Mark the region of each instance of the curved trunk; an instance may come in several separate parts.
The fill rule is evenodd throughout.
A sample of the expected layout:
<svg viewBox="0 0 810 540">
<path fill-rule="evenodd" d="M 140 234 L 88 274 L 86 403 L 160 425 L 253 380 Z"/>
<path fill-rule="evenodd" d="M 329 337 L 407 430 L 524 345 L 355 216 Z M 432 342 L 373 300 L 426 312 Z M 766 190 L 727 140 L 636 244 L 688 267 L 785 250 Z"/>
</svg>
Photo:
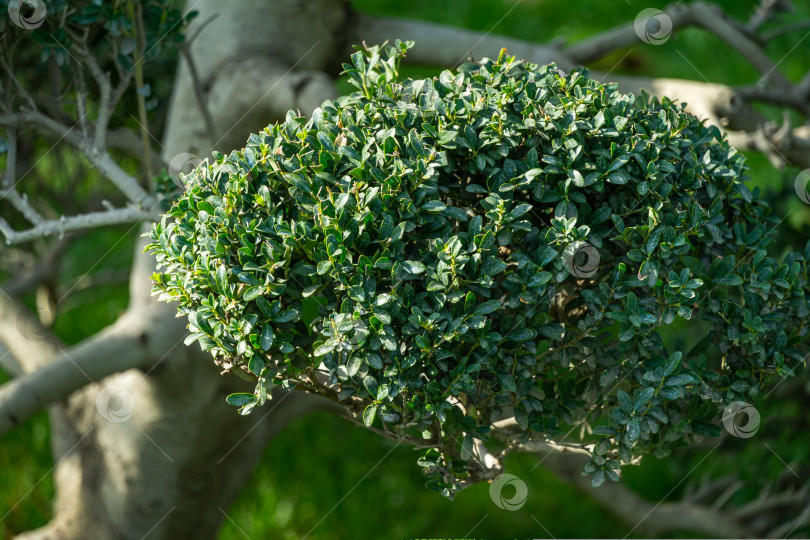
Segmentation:
<svg viewBox="0 0 810 540">
<path fill-rule="evenodd" d="M 176 308 L 152 299 L 150 277 L 154 269 L 154 258 L 142 253 L 144 239 L 137 246 L 131 278 L 129 308 L 115 326 L 140 336 L 149 353 L 148 368 L 129 370 L 88 385 L 50 408 L 56 496 L 53 520 L 43 528 L 17 536 L 22 540 L 79 538 L 108 539 L 215 538 L 228 507 L 248 479 L 269 440 L 292 419 L 328 403 L 305 394 L 277 391 L 265 407 L 243 418 L 223 398 L 234 391 L 252 391 L 252 385 L 232 375 L 222 376 L 209 354 L 182 344 L 186 334 L 185 319 L 175 318 Z M 329 0 L 303 3 L 284 1 L 233 1 L 199 0 L 188 4 L 200 13 L 187 34 L 191 35 L 208 20 L 190 47 L 203 96 L 208 103 L 215 133 L 208 133 L 194 91 L 194 82 L 184 61 L 180 63 L 170 105 L 162 155 L 168 164 L 177 153 L 208 154 L 213 147 L 224 153 L 243 144 L 250 132 L 260 129 L 295 108 L 307 114 L 323 101 L 337 95 L 331 79 L 323 70 L 341 47 L 333 33 L 345 23 L 348 11 L 342 2 Z"/>
</svg>

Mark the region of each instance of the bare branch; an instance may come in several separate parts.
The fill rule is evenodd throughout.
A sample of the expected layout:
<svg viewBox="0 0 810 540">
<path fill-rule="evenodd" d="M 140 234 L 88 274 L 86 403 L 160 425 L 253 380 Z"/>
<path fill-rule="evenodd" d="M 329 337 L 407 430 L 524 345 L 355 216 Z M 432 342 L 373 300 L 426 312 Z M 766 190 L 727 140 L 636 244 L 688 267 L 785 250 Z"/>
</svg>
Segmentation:
<svg viewBox="0 0 810 540">
<path fill-rule="evenodd" d="M 757 132 L 729 132 L 728 137 L 729 142 L 736 148 L 742 150 L 753 150 L 766 154 L 774 164 L 780 167 L 786 163 L 802 168 L 810 168 L 810 127 L 805 126 L 791 130 L 782 129 L 774 125 L 770 125 Z"/>
<path fill-rule="evenodd" d="M 0 340 L 20 364 L 25 373 L 33 371 L 46 364 L 58 351 L 62 344 L 52 335 L 50 331 L 44 328 L 25 306 L 9 297 L 4 291 L 0 290 Z"/>
<path fill-rule="evenodd" d="M 67 348 L 51 339 L 37 337 L 33 339 L 19 332 L 12 319 L 19 316 L 8 309 L 17 304 L 0 296 L 0 338 L 18 359 L 28 361 L 24 366 L 26 374 L 0 387 L 0 435 L 50 404 L 59 401 L 91 382 L 98 381 L 112 374 L 135 368 L 147 369 L 162 361 L 165 356 L 177 346 L 186 332 L 172 311 L 152 304 L 146 304 L 130 309 L 112 325 L 77 345 Z M 20 358 L 21 353 L 33 358 Z"/>
<path fill-rule="evenodd" d="M 106 151 L 102 152 L 79 135 L 75 130 L 75 126 L 68 127 L 47 116 L 35 111 L 22 112 L 6 114 L 0 114 L 0 125 L 19 128 L 29 126 L 54 134 L 81 151 L 92 164 L 106 177 L 114 184 L 134 203 L 149 207 L 154 203 L 154 198 L 141 188 L 136 179 L 125 172 L 109 155 Z"/>
<path fill-rule="evenodd" d="M 38 238 L 51 235 L 61 235 L 72 231 L 128 223 L 159 219 L 160 213 L 152 209 L 147 209 L 132 205 L 103 211 L 86 213 L 70 217 L 63 217 L 57 220 L 41 221 L 31 228 L 21 231 L 14 231 L 4 219 L 0 217 L 0 230 L 9 244 L 18 244 Z"/>
<path fill-rule="evenodd" d="M 792 87 L 790 81 L 779 71 L 777 67 L 762 50 L 758 44 L 752 40 L 740 26 L 726 15 L 719 6 L 700 1 L 689 4 L 680 3 L 666 10 L 665 15 L 671 20 L 673 30 L 688 26 L 696 26 L 716 35 L 733 48 L 755 68 L 759 71 L 763 78 L 775 83 L 777 87 L 785 89 Z M 627 23 L 620 26 L 568 47 L 563 52 L 577 63 L 588 63 L 605 56 L 615 50 L 641 41 L 634 24 Z"/>
<path fill-rule="evenodd" d="M 692 531 L 712 537 L 742 538 L 756 536 L 754 532 L 725 513 L 717 513 L 706 507 L 694 505 L 687 502 L 665 502 L 655 503 L 645 500 L 620 482 L 606 482 L 597 488 L 592 488 L 590 478 L 580 474 L 584 461 L 581 457 L 552 454 L 544 457 L 543 466 L 555 473 L 564 481 L 574 484 L 587 496 L 633 527 L 657 536 L 676 531 Z"/>
<path fill-rule="evenodd" d="M 531 43 L 498 35 L 492 35 L 428 22 L 382 17 L 372 17 L 360 14 L 357 18 L 354 28 L 350 30 L 351 35 L 346 40 L 350 43 L 379 43 L 405 37 L 415 41 L 415 47 L 408 51 L 407 62 L 416 64 L 453 66 L 468 61 L 470 52 L 478 59 L 485 56 L 496 58 L 503 47 L 507 48 L 510 54 L 526 60 L 543 64 L 555 62 L 564 70 L 572 69 L 577 64 L 557 49 L 551 46 Z"/>
<path fill-rule="evenodd" d="M 608 55 L 618 49 L 634 45 L 641 41 L 641 37 L 636 32 L 634 22 L 629 22 L 569 45 L 561 51 L 576 64 L 587 64 Z M 693 24 L 693 19 L 688 7 L 682 4 L 666 8 L 664 15 L 672 21 L 672 31 Z"/>
<path fill-rule="evenodd" d="M 755 32 L 764 24 L 775 17 L 778 12 L 789 12 L 795 9 L 789 0 L 760 0 L 751 17 L 746 27 L 750 32 Z"/>
<path fill-rule="evenodd" d="M 36 103 L 26 88 L 22 84 L 16 76 L 11 67 L 3 56 L 0 56 L 0 66 L 2 66 L 3 70 L 28 104 L 31 109 L 36 110 Z M 5 103 L 2 108 L 6 109 Z"/>
<path fill-rule="evenodd" d="M 91 382 L 97 381 L 114 373 L 145 365 L 148 356 L 137 335 L 122 332 L 120 327 L 115 326 L 109 328 L 79 345 L 68 350 L 61 350 L 51 362 L 35 371 L 15 379 L 0 388 L 0 436 L 48 405 L 62 399 Z"/>
<path fill-rule="evenodd" d="M 761 41 L 767 42 L 777 37 L 797 30 L 801 30 L 810 27 L 810 20 L 806 20 L 804 21 L 799 21 L 780 27 L 768 32 L 764 32 L 760 37 Z"/>
<path fill-rule="evenodd" d="M 0 200 L 4 199 L 8 199 L 15 208 L 31 223 L 36 225 L 44 223 L 44 218 L 31 206 L 25 194 L 19 194 L 15 189 L 0 189 Z"/>
<path fill-rule="evenodd" d="M 6 167 L 4 176 L 0 185 L 0 200 L 8 199 L 11 203 L 22 215 L 26 219 L 33 224 L 40 224 L 45 219 L 30 204 L 26 196 L 18 193 L 13 187 L 16 174 L 16 157 L 17 143 L 16 130 L 12 128 L 7 130 L 6 135 L 9 145 L 6 154 Z"/>
<path fill-rule="evenodd" d="M 23 374 L 22 367 L 19 362 L 3 343 L 0 343 L 0 370 L 4 371 L 12 376 L 18 376 Z"/>
<path fill-rule="evenodd" d="M 779 71 L 777 67 L 760 48 L 757 44 L 742 32 L 725 14 L 719 6 L 702 2 L 697 2 L 690 5 L 694 24 L 698 25 L 706 30 L 715 34 L 732 47 L 755 68 L 762 74 L 763 79 L 768 80 L 783 88 L 790 88 L 792 83 Z"/>
<path fill-rule="evenodd" d="M 800 87 L 788 90 L 758 86 L 751 87 L 740 87 L 735 89 L 736 93 L 747 101 L 752 101 L 773 104 L 793 108 L 806 116 L 810 116 L 810 99 L 802 95 Z"/>
<path fill-rule="evenodd" d="M 186 45 L 190 48 L 193 43 L 203 30 L 206 27 L 214 20 L 219 16 L 219 13 L 212 13 L 206 20 L 199 24 L 195 30 L 191 35 L 187 37 L 185 41 Z"/>
<path fill-rule="evenodd" d="M 109 74 L 101 69 L 95 57 L 84 47 L 74 46 L 71 48 L 89 70 L 94 79 L 99 90 L 99 105 L 97 117 L 95 125 L 95 133 L 94 146 L 100 152 L 104 150 L 105 146 L 105 136 L 110 116 L 112 113 L 112 89 Z"/>
<path fill-rule="evenodd" d="M 0 283 L 0 295 L 9 296 L 18 298 L 22 295 L 34 289 L 43 283 L 53 280 L 57 274 L 60 264 L 60 260 L 65 250 L 79 235 L 69 233 L 57 241 L 50 242 L 42 252 L 36 254 L 32 264 L 18 271 L 4 283 Z"/>
</svg>

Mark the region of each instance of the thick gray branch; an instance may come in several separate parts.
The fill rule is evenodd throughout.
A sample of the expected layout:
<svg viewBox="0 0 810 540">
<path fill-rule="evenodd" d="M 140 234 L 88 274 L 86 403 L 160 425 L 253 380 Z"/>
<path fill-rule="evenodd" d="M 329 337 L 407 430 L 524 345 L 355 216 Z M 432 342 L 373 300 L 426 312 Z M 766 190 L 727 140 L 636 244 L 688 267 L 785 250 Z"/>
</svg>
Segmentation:
<svg viewBox="0 0 810 540">
<path fill-rule="evenodd" d="M 790 82 L 757 44 L 717 6 L 704 2 L 695 2 L 690 4 L 679 3 L 667 9 L 661 17 L 668 17 L 671 22 L 673 31 L 686 26 L 697 26 L 717 36 L 723 40 L 760 72 L 763 78 L 774 82 L 776 86 L 784 89 L 792 87 Z M 565 54 L 576 62 L 583 64 L 594 61 L 618 49 L 635 44 L 642 40 L 633 23 L 627 23 L 570 46 L 564 50 Z"/>
<path fill-rule="evenodd" d="M 0 369 L 13 376 L 17 376 L 23 373 L 22 367 L 18 361 L 3 343 L 0 343 Z"/>
<path fill-rule="evenodd" d="M 562 52 L 574 62 L 578 64 L 586 64 L 604 57 L 619 49 L 631 46 L 640 42 L 642 38 L 638 35 L 633 21 L 631 21 L 592 36 L 565 47 Z M 693 24 L 693 18 L 688 6 L 679 4 L 667 8 L 663 13 L 672 21 L 672 31 Z"/>
<path fill-rule="evenodd" d="M 177 325 L 165 323 L 166 310 L 158 308 L 130 310 L 114 324 L 75 346 L 68 348 L 58 347 L 52 358 L 48 358 L 33 371 L 26 369 L 26 374 L 14 379 L 0 388 L 0 435 L 49 405 L 65 398 L 88 384 L 102 379 L 112 374 L 135 368 L 146 368 L 155 361 L 159 362 L 177 343 Z"/>
<path fill-rule="evenodd" d="M 27 373 L 33 371 L 46 364 L 55 356 L 62 344 L 46 329 L 42 327 L 38 320 L 25 306 L 11 298 L 4 290 L 0 289 L 0 340 L 8 350 L 21 365 L 23 370 Z"/>
<path fill-rule="evenodd" d="M 497 58 L 501 48 L 506 48 L 510 54 L 540 64 L 555 62 L 564 70 L 572 69 L 576 64 L 556 48 L 546 45 L 532 43 L 498 35 L 494 35 L 427 22 L 392 18 L 358 15 L 355 26 L 351 31 L 350 43 L 381 43 L 387 40 L 391 42 L 397 38 L 415 41 L 415 47 L 408 52 L 407 61 L 414 64 L 453 66 L 466 62 L 471 53 L 476 61 L 483 57 Z"/>
</svg>

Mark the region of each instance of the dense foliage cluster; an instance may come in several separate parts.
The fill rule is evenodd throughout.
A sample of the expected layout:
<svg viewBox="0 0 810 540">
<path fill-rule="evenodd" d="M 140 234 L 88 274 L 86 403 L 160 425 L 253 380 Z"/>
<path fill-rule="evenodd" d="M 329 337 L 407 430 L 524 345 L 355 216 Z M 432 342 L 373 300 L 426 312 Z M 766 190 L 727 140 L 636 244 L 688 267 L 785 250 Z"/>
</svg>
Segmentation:
<svg viewBox="0 0 810 540">
<path fill-rule="evenodd" d="M 54 0 L 42 1 L 0 0 L 0 29 L 9 46 L 18 35 L 29 35 L 39 47 L 31 50 L 38 54 L 38 60 L 43 63 L 52 58 L 58 66 L 69 66 L 76 48 L 84 53 L 84 42 L 89 41 L 93 46 L 98 46 L 124 70 L 131 71 L 136 63 L 133 53 L 137 48 L 135 5 L 142 11 L 144 27 L 143 62 L 157 61 L 164 52 L 185 39 L 183 32 L 187 24 L 196 17 L 197 12 L 192 10 L 184 15 L 181 10 L 163 0 L 139 0 L 131 2 L 104 2 L 100 0 Z M 138 88 L 143 95 L 148 95 L 149 88 Z"/>
<path fill-rule="evenodd" d="M 195 339 L 225 367 L 257 380 L 256 392 L 228 397 L 244 414 L 265 401 L 274 384 L 319 393 L 341 401 L 370 427 L 431 447 L 421 460 L 432 486 L 448 494 L 481 471 L 475 438 L 492 448 L 536 438 L 591 448 L 594 485 L 617 477 L 620 464 L 650 452 L 661 456 L 704 435 L 717 435 L 720 411 L 730 402 L 751 400 L 772 375 L 788 376 L 803 359 L 798 344 L 807 337 L 809 247 L 778 262 L 765 253 L 778 220 L 745 184 L 745 163 L 716 127 L 705 125 L 670 101 L 625 95 L 577 70 L 569 74 L 502 56 L 464 65 L 428 80 L 399 80 L 398 63 L 410 44 L 362 49 L 343 68 L 359 90 L 319 109 L 308 119 L 290 112 L 285 120 L 251 136 L 243 149 L 207 162 L 186 178 L 188 188 L 151 234 L 162 273 L 153 276 L 162 298 L 178 302 Z M 492 423 L 513 416 L 516 424 L 496 441 Z"/>
</svg>

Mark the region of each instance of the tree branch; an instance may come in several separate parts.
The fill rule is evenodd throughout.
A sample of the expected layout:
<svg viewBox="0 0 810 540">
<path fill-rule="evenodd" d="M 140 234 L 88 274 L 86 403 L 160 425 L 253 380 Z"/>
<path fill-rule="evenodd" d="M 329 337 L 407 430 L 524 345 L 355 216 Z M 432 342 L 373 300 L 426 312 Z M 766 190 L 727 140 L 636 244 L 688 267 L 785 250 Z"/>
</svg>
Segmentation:
<svg viewBox="0 0 810 540">
<path fill-rule="evenodd" d="M 159 220 L 160 213 L 152 209 L 146 209 L 133 205 L 96 212 L 91 212 L 69 217 L 62 217 L 56 220 L 40 221 L 30 228 L 22 231 L 14 231 L 6 220 L 0 217 L 0 231 L 5 237 L 8 244 L 17 244 L 51 235 L 62 234 L 73 231 L 127 223 L 133 223 L 148 220 Z"/>
<path fill-rule="evenodd" d="M 544 457 L 543 466 L 555 473 L 564 481 L 574 484 L 586 495 L 634 528 L 640 528 L 649 534 L 660 535 L 677 531 L 688 531 L 715 537 L 742 538 L 756 536 L 753 531 L 738 522 L 731 516 L 722 512 L 714 512 L 708 508 L 684 502 L 667 502 L 653 503 L 640 497 L 621 482 L 606 482 L 597 488 L 592 487 L 590 478 L 579 474 L 585 461 L 578 457 L 551 454 Z"/>
<path fill-rule="evenodd" d="M 123 192 L 131 202 L 148 207 L 154 203 L 154 198 L 141 188 L 136 179 L 125 172 L 110 156 L 106 151 L 102 151 L 84 139 L 74 130 L 75 126 L 70 128 L 36 111 L 26 111 L 16 113 L 0 114 L 0 125 L 18 128 L 28 126 L 53 134 L 64 140 L 83 153 L 90 162 L 107 178 Z"/>
<path fill-rule="evenodd" d="M 0 388 L 0 436 L 48 405 L 62 399 L 91 382 L 98 381 L 114 373 L 145 365 L 148 357 L 137 335 L 123 334 L 119 328 L 111 327 L 76 347 L 60 351 L 53 361 L 35 371 L 14 379 Z"/>
<path fill-rule="evenodd" d="M 786 88 L 792 87 L 790 81 L 779 71 L 777 67 L 755 42 L 750 39 L 739 27 L 732 23 L 719 6 L 702 2 L 689 3 L 693 23 L 718 36 L 733 48 L 755 68 L 762 74 L 763 79 L 775 83 L 777 87 Z"/>
<path fill-rule="evenodd" d="M 44 328 L 25 306 L 9 297 L 4 291 L 0 290 L 0 340 L 20 364 L 24 372 L 31 372 L 46 364 L 58 351 L 62 344 L 54 337 L 50 331 Z"/>
<path fill-rule="evenodd" d="M 562 49 L 562 52 L 576 64 L 586 64 L 607 56 L 616 50 L 634 45 L 641 41 L 641 37 L 637 34 L 634 22 L 628 22 L 621 25 L 574 43 Z M 693 24 L 693 20 L 688 7 L 682 4 L 666 8 L 663 13 L 672 21 L 672 31 Z"/>
<path fill-rule="evenodd" d="M 756 43 L 732 20 L 725 14 L 719 6 L 700 1 L 689 4 L 680 3 L 667 9 L 663 15 L 669 18 L 672 24 L 672 30 L 689 26 L 697 26 L 719 37 L 733 48 L 755 68 L 759 71 L 763 78 L 775 83 L 777 87 L 784 89 L 791 88 L 791 83 Z M 633 22 L 625 24 L 569 46 L 563 52 L 576 63 L 584 64 L 601 58 L 617 49 L 629 46 L 642 40 L 637 31 Z"/>
<path fill-rule="evenodd" d="M 18 376 L 23 374 L 23 369 L 19 362 L 3 343 L 0 343 L 0 369 L 13 376 Z"/>
<path fill-rule="evenodd" d="M 477 58 L 485 57 L 496 58 L 503 47 L 507 48 L 510 54 L 536 63 L 545 64 L 555 62 L 564 70 L 572 69 L 577 64 L 556 48 L 497 35 L 493 35 L 429 22 L 383 17 L 375 17 L 359 14 L 347 40 L 350 43 L 381 43 L 387 40 L 392 41 L 396 38 L 414 40 L 416 44 L 414 48 L 408 51 L 407 59 L 409 63 L 428 65 L 454 66 L 467 61 L 470 54 Z"/>
<path fill-rule="evenodd" d="M 759 101 L 789 105 L 806 116 L 810 111 L 810 74 L 797 86 L 792 85 L 743 30 L 714 6 L 701 2 L 668 8 L 665 13 L 672 19 L 673 28 L 690 25 L 703 27 L 727 41 L 765 76 L 777 83 L 776 87 L 734 89 L 725 85 L 691 80 L 630 76 L 590 72 L 596 80 L 618 82 L 621 91 L 636 94 L 643 90 L 654 96 L 678 99 L 687 104 L 687 109 L 695 115 L 727 130 L 731 143 L 767 153 L 772 159 L 802 167 L 810 167 L 810 138 L 804 134 L 804 128 L 775 131 L 768 120 L 752 108 L 748 102 Z M 430 65 L 453 65 L 465 58 L 472 45 L 480 45 L 478 54 L 495 57 L 503 45 L 509 53 L 532 62 L 545 63 L 555 62 L 564 69 L 570 69 L 579 63 L 594 60 L 616 49 L 640 41 L 633 24 L 629 23 L 563 49 L 425 22 L 393 19 L 360 15 L 351 33 L 352 42 L 380 42 L 403 36 L 413 37 L 418 44 L 408 53 L 407 62 Z"/>
<path fill-rule="evenodd" d="M 67 234 L 59 240 L 49 243 L 41 253 L 37 253 L 33 262 L 26 268 L 16 271 L 15 275 L 0 285 L 0 295 L 18 298 L 22 295 L 34 289 L 43 283 L 54 279 L 59 269 L 61 257 L 65 250 L 79 235 Z"/>
<path fill-rule="evenodd" d="M 136 309 L 131 308 L 112 325 L 77 345 L 67 348 L 57 343 L 40 338 L 32 339 L 9 329 L 9 318 L 14 316 L 6 311 L 10 301 L 0 302 L 0 338 L 18 359 L 22 360 L 20 353 L 33 357 L 32 362 L 24 366 L 25 374 L 0 387 L 0 435 L 50 404 L 63 399 L 86 385 L 116 373 L 135 368 L 147 369 L 160 362 L 184 335 L 172 310 L 150 304 Z"/>
</svg>

